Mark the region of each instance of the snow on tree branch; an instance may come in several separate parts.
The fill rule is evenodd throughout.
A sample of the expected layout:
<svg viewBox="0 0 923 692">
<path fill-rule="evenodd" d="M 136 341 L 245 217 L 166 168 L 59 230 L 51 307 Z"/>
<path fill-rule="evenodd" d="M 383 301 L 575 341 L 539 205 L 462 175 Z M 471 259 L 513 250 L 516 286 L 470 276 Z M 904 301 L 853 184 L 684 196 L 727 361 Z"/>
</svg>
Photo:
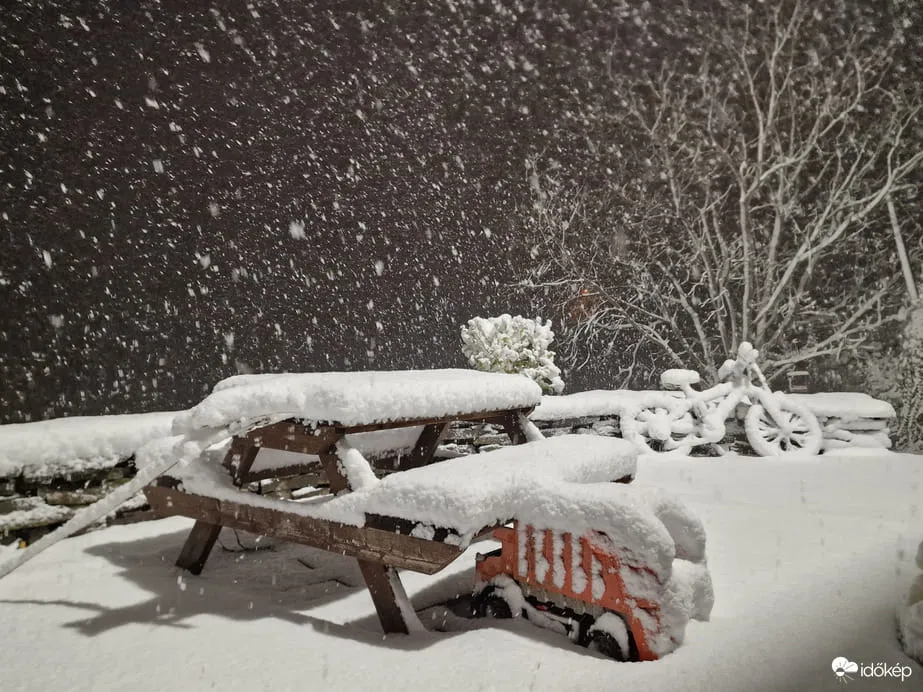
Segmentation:
<svg viewBox="0 0 923 692">
<path fill-rule="evenodd" d="M 639 357 L 663 366 L 694 367 L 714 379 L 714 363 L 745 339 L 760 347 L 768 373 L 778 375 L 799 363 L 830 354 L 859 354 L 882 327 L 896 320 L 902 296 L 893 277 L 899 273 L 891 227 L 920 213 L 920 198 L 912 193 L 923 162 L 918 118 L 923 104 L 919 82 L 903 72 L 900 32 L 869 22 L 861 10 L 822 1 L 743 6 L 722 16 L 696 53 L 642 75 L 617 72 L 611 59 L 608 72 L 614 98 L 584 116 L 592 127 L 594 163 L 608 152 L 594 179 L 570 182 L 559 171 L 553 178 L 539 159 L 529 161 L 530 186 L 536 194 L 530 220 L 535 239 L 535 264 L 528 281 L 566 318 L 560 330 L 567 358 L 587 352 L 629 354 L 633 359 L 626 369 L 633 372 Z"/>
</svg>

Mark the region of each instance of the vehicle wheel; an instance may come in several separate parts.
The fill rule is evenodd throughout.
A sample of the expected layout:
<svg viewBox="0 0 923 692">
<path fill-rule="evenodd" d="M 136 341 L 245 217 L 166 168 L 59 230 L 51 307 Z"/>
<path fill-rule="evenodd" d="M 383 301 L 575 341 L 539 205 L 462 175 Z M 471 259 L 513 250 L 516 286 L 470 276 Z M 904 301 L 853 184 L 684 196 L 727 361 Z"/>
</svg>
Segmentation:
<svg viewBox="0 0 923 692">
<path fill-rule="evenodd" d="M 472 604 L 472 611 L 476 617 L 489 617 L 505 619 L 512 618 L 513 616 L 511 607 L 494 586 L 490 585 L 474 596 Z"/>
<path fill-rule="evenodd" d="M 592 631 L 592 627 L 595 622 L 595 617 L 589 614 L 584 614 L 577 620 L 576 639 L 576 643 L 580 646 L 587 648 L 590 642 L 590 636 Z"/>
<path fill-rule="evenodd" d="M 623 652 L 621 647 L 613 636 L 601 630 L 594 630 L 589 633 L 589 641 L 587 645 L 588 649 L 602 654 L 617 661 L 628 661 L 629 657 L 627 652 Z"/>
<path fill-rule="evenodd" d="M 745 424 L 748 440 L 755 451 L 762 456 L 782 456 L 791 454 L 814 455 L 818 454 L 822 446 L 823 436 L 820 425 L 815 415 L 799 404 L 777 399 L 777 404 L 783 420 L 776 421 L 770 412 L 761 405 L 755 403 L 747 413 Z"/>
<path fill-rule="evenodd" d="M 691 440 L 695 435 L 696 425 L 688 400 L 675 398 L 665 394 L 663 399 L 655 401 L 646 406 L 625 412 L 620 421 L 622 437 L 630 441 L 644 453 L 653 453 L 685 455 L 691 451 Z"/>
</svg>

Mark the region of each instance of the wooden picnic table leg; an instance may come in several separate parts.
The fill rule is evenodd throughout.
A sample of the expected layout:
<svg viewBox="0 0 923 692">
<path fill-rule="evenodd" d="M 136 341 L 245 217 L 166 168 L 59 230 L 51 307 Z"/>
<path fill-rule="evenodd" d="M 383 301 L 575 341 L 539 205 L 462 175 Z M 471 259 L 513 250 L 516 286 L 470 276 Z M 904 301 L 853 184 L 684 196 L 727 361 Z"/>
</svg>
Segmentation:
<svg viewBox="0 0 923 692">
<path fill-rule="evenodd" d="M 399 598 L 407 598 L 395 568 L 373 561 L 358 559 L 358 564 L 378 615 L 384 634 L 408 634 L 410 629 L 398 602 Z M 349 480 L 342 472 L 335 444 L 318 453 L 326 473 L 331 492 L 336 493 L 351 489 Z M 441 426 L 432 445 L 434 450 L 442 431 Z"/>
<path fill-rule="evenodd" d="M 197 520 L 186 540 L 176 562 L 177 566 L 195 575 L 199 575 L 202 571 L 209 555 L 221 531 L 221 526 Z"/>
<path fill-rule="evenodd" d="M 334 494 L 350 489 L 348 480 L 341 471 L 340 462 L 335 445 L 331 445 L 329 448 L 319 453 L 319 457 L 326 474 L 329 486 L 330 492 Z"/>
<path fill-rule="evenodd" d="M 409 469 L 427 465 L 432 462 L 435 453 L 438 447 L 439 443 L 448 427 L 448 423 L 437 423 L 425 425 L 413 449 L 401 465 L 401 470 Z"/>
<path fill-rule="evenodd" d="M 504 414 L 502 419 L 502 423 L 505 431 L 508 435 L 513 445 L 525 444 L 528 440 L 527 436 L 521 425 L 518 413 L 511 411 Z"/>
<path fill-rule="evenodd" d="M 398 602 L 399 597 L 405 597 L 404 593 L 396 594 L 395 587 L 403 589 L 395 568 L 375 562 L 359 559 L 358 563 L 385 634 L 397 633 L 408 634 L 409 628 Z"/>
<path fill-rule="evenodd" d="M 235 437 L 232 441 L 224 460 L 223 464 L 230 472 L 235 485 L 242 486 L 242 479 L 246 478 L 260 450 L 260 447 L 252 444 L 247 438 Z"/>
</svg>

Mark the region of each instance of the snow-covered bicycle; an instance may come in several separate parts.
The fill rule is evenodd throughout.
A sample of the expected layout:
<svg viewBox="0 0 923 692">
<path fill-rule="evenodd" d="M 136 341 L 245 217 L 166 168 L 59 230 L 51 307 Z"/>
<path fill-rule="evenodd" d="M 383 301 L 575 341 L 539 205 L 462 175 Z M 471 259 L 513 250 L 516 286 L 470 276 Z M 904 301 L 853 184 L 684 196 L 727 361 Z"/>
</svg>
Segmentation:
<svg viewBox="0 0 923 692">
<path fill-rule="evenodd" d="M 815 415 L 804 407 L 772 391 L 757 363 L 758 351 L 747 341 L 739 346 L 737 360 L 727 360 L 719 370 L 720 383 L 701 392 L 691 388 L 701 380 L 697 371 L 678 369 L 663 371 L 660 384 L 666 389 L 680 390 L 675 392 L 650 392 L 623 413 L 620 424 L 623 436 L 645 451 L 681 454 L 687 454 L 694 446 L 711 445 L 724 452 L 718 445 L 726 435 L 726 422 L 741 403 L 750 405 L 744 421 L 747 439 L 756 453 L 763 456 L 778 456 L 795 453 L 812 455 L 819 453 L 823 439 L 820 425 Z"/>
</svg>

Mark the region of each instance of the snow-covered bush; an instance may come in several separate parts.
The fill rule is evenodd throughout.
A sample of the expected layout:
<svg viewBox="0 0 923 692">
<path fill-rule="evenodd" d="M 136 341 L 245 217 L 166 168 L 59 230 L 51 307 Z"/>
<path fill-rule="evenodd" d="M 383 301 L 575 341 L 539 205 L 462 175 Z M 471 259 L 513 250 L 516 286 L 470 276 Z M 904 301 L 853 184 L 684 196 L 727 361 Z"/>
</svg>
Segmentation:
<svg viewBox="0 0 923 692">
<path fill-rule="evenodd" d="M 540 318 L 530 319 L 518 315 L 514 317 L 504 314 L 498 317 L 487 318 L 475 317 L 461 328 L 462 349 L 471 366 L 483 371 L 523 374 L 538 383 L 546 394 L 559 394 L 565 389 L 560 370 L 554 363 L 555 352 L 548 349 L 554 337 L 550 319 L 544 324 Z"/>
</svg>

